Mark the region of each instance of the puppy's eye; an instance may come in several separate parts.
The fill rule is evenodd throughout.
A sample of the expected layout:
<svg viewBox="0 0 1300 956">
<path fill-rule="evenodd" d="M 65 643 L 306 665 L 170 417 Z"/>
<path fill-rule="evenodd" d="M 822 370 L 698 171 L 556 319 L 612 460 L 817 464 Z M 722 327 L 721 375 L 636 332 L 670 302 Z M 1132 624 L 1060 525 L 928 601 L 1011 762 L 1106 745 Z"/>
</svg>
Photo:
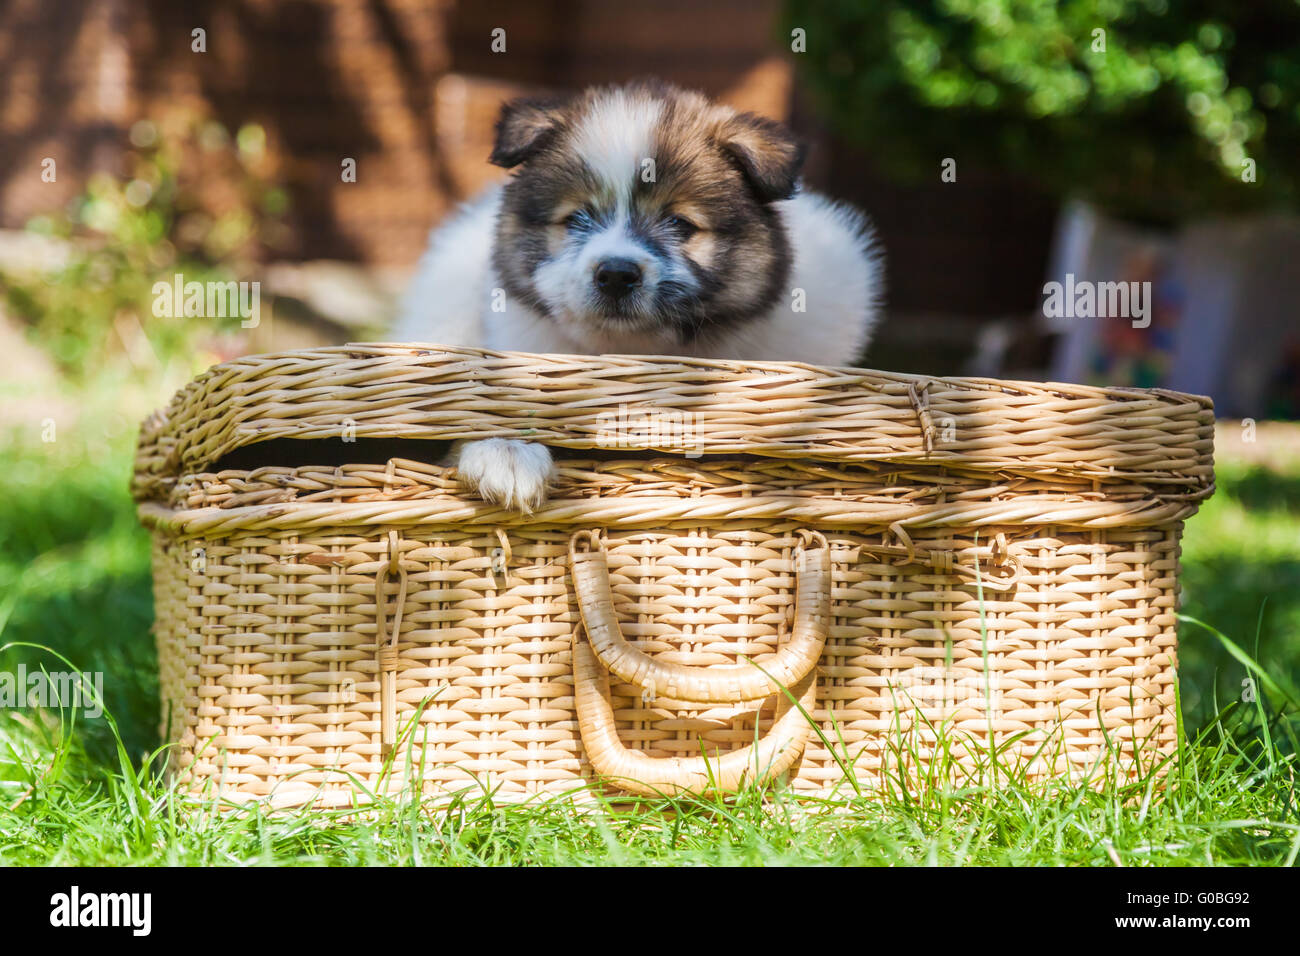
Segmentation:
<svg viewBox="0 0 1300 956">
<path fill-rule="evenodd" d="M 593 218 L 589 209 L 581 208 L 572 212 L 562 220 L 562 224 L 569 229 L 576 229 L 590 224 Z"/>
<path fill-rule="evenodd" d="M 683 216 L 677 215 L 672 215 L 667 220 L 667 225 L 672 229 L 684 237 L 688 237 L 698 231 L 699 227 L 694 223 Z"/>
</svg>

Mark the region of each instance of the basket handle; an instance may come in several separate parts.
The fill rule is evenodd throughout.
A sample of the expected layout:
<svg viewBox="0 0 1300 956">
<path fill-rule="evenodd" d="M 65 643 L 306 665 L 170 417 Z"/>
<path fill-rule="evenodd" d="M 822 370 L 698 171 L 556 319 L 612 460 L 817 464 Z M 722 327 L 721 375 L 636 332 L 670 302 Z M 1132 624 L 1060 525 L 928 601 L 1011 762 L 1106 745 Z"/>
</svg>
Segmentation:
<svg viewBox="0 0 1300 956">
<path fill-rule="evenodd" d="M 649 796 L 683 793 L 700 793 L 710 790 L 736 790 L 751 770 L 755 781 L 764 784 L 788 770 L 804 750 L 811 725 L 803 714 L 812 712 L 815 702 L 816 677 L 810 672 L 790 692 L 798 697 L 800 707 L 790 707 L 784 692 L 778 698 L 776 720 L 763 739 L 711 761 L 705 756 L 656 758 L 626 748 L 618 738 L 606 674 L 588 642 L 575 637 L 574 654 L 575 703 L 583 747 L 594 770 L 603 778 L 616 779 L 623 790 Z"/>
<path fill-rule="evenodd" d="M 596 534 L 585 531 L 574 534 L 570 542 L 570 567 L 584 628 L 594 654 L 606 669 L 628 683 L 642 687 L 649 697 L 661 696 L 680 701 L 708 704 L 733 704 L 766 698 L 786 686 L 794 686 L 815 670 L 829 630 L 831 569 L 830 546 L 819 532 L 801 532 L 802 537 L 816 541 L 816 547 L 799 549 L 796 554 L 795 621 L 790 642 L 778 651 L 757 661 L 762 671 L 748 663 L 704 668 L 658 661 L 626 643 L 615 614 L 605 551 Z M 579 550 L 583 539 L 591 544 L 591 550 Z"/>
</svg>

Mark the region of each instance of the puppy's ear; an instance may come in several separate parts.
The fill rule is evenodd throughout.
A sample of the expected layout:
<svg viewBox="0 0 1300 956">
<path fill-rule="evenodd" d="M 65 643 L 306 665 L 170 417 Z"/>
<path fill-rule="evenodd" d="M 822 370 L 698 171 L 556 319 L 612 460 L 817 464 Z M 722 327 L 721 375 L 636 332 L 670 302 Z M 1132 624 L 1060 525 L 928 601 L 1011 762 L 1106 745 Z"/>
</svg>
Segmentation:
<svg viewBox="0 0 1300 956">
<path fill-rule="evenodd" d="M 795 193 L 805 154 L 805 146 L 783 125 L 750 113 L 739 113 L 725 120 L 718 129 L 719 146 L 736 164 L 762 202 L 791 198 Z"/>
<path fill-rule="evenodd" d="M 490 163 L 507 168 L 517 166 L 538 152 L 562 126 L 564 99 L 522 98 L 506 103 L 503 107 L 496 125 L 494 148 L 489 158 Z"/>
</svg>

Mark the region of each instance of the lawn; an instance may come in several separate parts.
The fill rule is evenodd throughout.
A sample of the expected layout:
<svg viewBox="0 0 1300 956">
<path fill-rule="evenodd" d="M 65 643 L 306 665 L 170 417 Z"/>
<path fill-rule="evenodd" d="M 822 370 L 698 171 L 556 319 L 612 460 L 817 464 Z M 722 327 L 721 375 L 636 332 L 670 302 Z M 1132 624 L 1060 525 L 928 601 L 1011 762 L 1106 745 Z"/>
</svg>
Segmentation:
<svg viewBox="0 0 1300 956">
<path fill-rule="evenodd" d="M 1296 803 L 1297 662 L 1300 658 L 1300 455 L 1277 460 L 1221 455 L 1218 493 L 1186 527 L 1183 612 L 1223 633 L 1232 645 L 1190 621 L 1182 627 L 1183 757 L 1168 789 L 1144 781 L 1111 792 L 1012 785 L 918 792 L 900 786 L 880 796 L 797 806 L 787 797 L 765 805 L 753 792 L 725 800 L 678 801 L 667 815 L 663 802 L 592 815 L 554 806 L 522 810 L 473 799 L 445 813 L 426 812 L 417 805 L 381 804 L 362 821 L 321 813 L 212 813 L 187 811 L 157 774 L 157 698 L 147 537 L 138 526 L 126 491 L 133 437 L 120 412 L 104 412 L 92 401 L 78 423 L 44 444 L 38 423 L 12 422 L 0 436 L 5 483 L 0 519 L 0 647 L 0 671 L 60 665 L 49 653 L 13 644 L 34 643 L 58 652 L 84 671 L 104 673 L 105 718 L 60 722 L 58 716 L 24 709 L 0 715 L 0 864 L 585 864 L 600 863 L 813 864 L 1294 864 L 1300 851 L 1300 815 Z"/>
</svg>

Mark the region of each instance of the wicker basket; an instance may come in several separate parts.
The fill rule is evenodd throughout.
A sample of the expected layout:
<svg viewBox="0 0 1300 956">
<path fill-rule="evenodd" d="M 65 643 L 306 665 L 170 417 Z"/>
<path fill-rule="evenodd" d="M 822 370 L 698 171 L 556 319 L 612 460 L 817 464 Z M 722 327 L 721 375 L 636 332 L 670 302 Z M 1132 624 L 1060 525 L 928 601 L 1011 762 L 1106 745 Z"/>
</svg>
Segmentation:
<svg viewBox="0 0 1300 956">
<path fill-rule="evenodd" d="M 1211 401 L 1172 392 L 903 376 L 845 368 L 617 357 L 593 358 L 386 345 L 359 345 L 239 359 L 207 371 L 143 427 L 133 486 L 153 547 L 165 737 L 175 741 L 174 768 L 191 789 L 240 800 L 346 805 L 413 784 L 430 797 L 483 786 L 504 797 L 576 792 L 593 779 L 615 792 L 698 791 L 780 779 L 797 793 L 824 793 L 847 782 L 868 791 L 888 773 L 926 781 L 987 773 L 991 760 L 1027 778 L 1132 776 L 1160 762 L 1175 748 L 1175 613 L 1181 524 L 1213 490 Z M 550 502 L 531 516 L 503 510 L 458 489 L 455 472 L 432 464 L 431 439 L 527 437 L 564 450 Z"/>
</svg>

